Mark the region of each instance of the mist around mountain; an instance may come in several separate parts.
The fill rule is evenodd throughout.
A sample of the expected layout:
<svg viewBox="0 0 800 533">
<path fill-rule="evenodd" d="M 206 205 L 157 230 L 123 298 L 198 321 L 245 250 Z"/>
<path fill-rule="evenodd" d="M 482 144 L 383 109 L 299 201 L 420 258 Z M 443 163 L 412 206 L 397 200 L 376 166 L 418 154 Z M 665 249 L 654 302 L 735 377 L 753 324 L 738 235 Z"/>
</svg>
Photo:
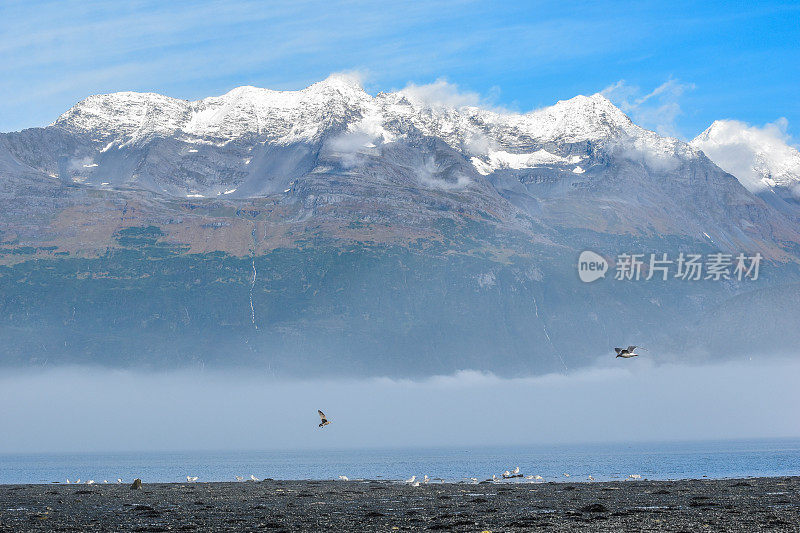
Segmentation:
<svg viewBox="0 0 800 533">
<path fill-rule="evenodd" d="M 530 375 L 582 367 L 626 344 L 645 344 L 659 361 L 697 362 L 750 357 L 754 353 L 791 353 L 800 337 L 793 320 L 800 305 L 800 228 L 793 211 L 770 200 L 722 162 L 725 154 L 695 140 L 690 144 L 640 128 L 602 95 L 579 96 L 530 113 L 515 113 L 444 100 L 420 87 L 370 96 L 352 77 L 336 75 L 298 92 L 246 87 L 194 102 L 144 92 L 89 96 L 46 127 L 0 134 L 0 363 L 12 366 L 84 364 L 137 368 L 256 367 L 278 376 L 317 374 L 420 376 L 476 369 L 504 375 Z M 622 254 L 676 258 L 681 254 L 763 257 L 758 276 L 692 280 L 675 277 L 675 262 L 665 281 L 644 266 L 642 279 L 613 279 Z M 578 255 L 586 249 L 600 254 L 610 264 L 606 278 L 583 284 L 577 274 Z"/>
</svg>

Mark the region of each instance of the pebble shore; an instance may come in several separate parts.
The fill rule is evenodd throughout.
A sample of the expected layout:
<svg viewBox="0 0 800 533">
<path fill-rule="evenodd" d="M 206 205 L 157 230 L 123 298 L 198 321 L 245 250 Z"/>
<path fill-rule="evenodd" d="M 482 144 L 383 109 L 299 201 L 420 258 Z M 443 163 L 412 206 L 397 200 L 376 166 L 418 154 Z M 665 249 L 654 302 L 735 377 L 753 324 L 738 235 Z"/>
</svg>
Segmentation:
<svg viewBox="0 0 800 533">
<path fill-rule="evenodd" d="M 399 482 L 373 481 L 285 481 L 269 480 L 257 482 L 152 484 L 145 482 L 140 490 L 131 490 L 128 485 L 0 485 L 0 531 L 131 531 L 152 532 L 175 531 L 393 531 L 420 530 L 459 531 L 617 531 L 626 530 L 687 531 L 800 531 L 800 477 L 750 479 L 552 483 L 430 483 L 415 487 Z"/>
</svg>

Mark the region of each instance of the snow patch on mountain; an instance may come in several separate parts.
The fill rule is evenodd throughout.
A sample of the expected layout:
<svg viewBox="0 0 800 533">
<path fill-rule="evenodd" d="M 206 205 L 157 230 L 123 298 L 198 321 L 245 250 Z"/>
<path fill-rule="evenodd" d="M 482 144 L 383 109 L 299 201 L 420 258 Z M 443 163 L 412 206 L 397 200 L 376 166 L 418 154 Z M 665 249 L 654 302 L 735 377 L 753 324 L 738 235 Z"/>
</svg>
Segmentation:
<svg viewBox="0 0 800 533">
<path fill-rule="evenodd" d="M 568 157 L 559 156 L 551 153 L 543 149 L 530 153 L 511 153 L 504 150 L 490 151 L 485 158 L 474 157 L 470 158 L 477 171 L 485 176 L 496 170 L 505 168 L 514 169 L 534 168 L 543 165 L 574 164 L 580 162 L 583 157 L 575 155 Z"/>
</svg>

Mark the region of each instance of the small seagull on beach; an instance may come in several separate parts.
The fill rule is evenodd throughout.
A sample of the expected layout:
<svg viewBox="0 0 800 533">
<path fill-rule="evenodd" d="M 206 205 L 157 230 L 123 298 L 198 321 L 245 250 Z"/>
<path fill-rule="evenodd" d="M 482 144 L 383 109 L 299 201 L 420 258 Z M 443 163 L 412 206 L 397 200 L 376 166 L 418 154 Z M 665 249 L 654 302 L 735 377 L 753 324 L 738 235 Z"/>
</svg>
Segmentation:
<svg viewBox="0 0 800 533">
<path fill-rule="evenodd" d="M 80 484 L 81 482 L 80 478 L 78 479 L 76 479 L 78 480 L 74 482 L 77 484 Z"/>
<path fill-rule="evenodd" d="M 638 348 L 644 350 L 644 348 L 635 345 L 631 345 L 626 348 L 614 348 L 615 352 L 617 353 L 616 358 L 630 358 L 640 356 L 634 351 Z"/>
<path fill-rule="evenodd" d="M 66 484 L 70 484 L 71 483 L 69 479 L 67 478 L 66 480 Z"/>
<path fill-rule="evenodd" d="M 478 478 L 472 477 L 468 479 L 470 479 L 474 483 L 478 483 Z"/>
<path fill-rule="evenodd" d="M 261 481 L 253 475 L 251 473 L 250 477 L 251 481 Z"/>
<path fill-rule="evenodd" d="M 195 482 L 199 479 L 198 478 L 197 476 L 186 476 L 187 482 Z"/>
<path fill-rule="evenodd" d="M 631 479 L 641 479 L 641 475 L 637 474 L 632 474 L 628 476 Z"/>
<path fill-rule="evenodd" d="M 321 428 L 331 423 L 328 419 L 327 421 L 326 415 L 320 410 L 318 410 L 319 418 L 320 416 L 321 421 L 318 427 Z"/>
<path fill-rule="evenodd" d="M 414 474 L 412 477 L 404 481 L 407 483 L 414 483 L 416 479 L 416 477 Z"/>
<path fill-rule="evenodd" d="M 420 482 L 418 481 L 416 481 L 410 484 L 412 485 L 410 486 L 414 487 L 418 487 L 420 486 Z"/>
<path fill-rule="evenodd" d="M 124 481 L 123 480 L 122 478 L 117 478 L 117 483 L 120 484 Z"/>
<path fill-rule="evenodd" d="M 341 475 L 337 477 L 340 479 L 338 480 L 345 481 L 349 481 L 349 478 L 347 476 Z"/>
<path fill-rule="evenodd" d="M 520 473 L 520 469 L 517 465 L 517 468 L 516 466 L 512 473 L 516 475 Z"/>
<path fill-rule="evenodd" d="M 428 484 L 430 480 L 429 476 L 426 474 L 425 474 L 423 479 L 423 483 Z"/>
<path fill-rule="evenodd" d="M 95 483 L 95 481 L 93 480 L 89 480 L 85 483 L 88 485 L 91 485 Z"/>
<path fill-rule="evenodd" d="M 108 484 L 108 481 L 107 480 L 103 480 L 104 485 L 105 484 Z"/>
<path fill-rule="evenodd" d="M 244 478 L 242 476 L 236 475 L 235 478 L 238 482 L 240 482 L 244 480 Z"/>
<path fill-rule="evenodd" d="M 492 477 L 492 481 L 495 482 L 498 480 L 498 479 L 495 473 L 494 475 L 493 473 Z"/>
<path fill-rule="evenodd" d="M 594 481 L 594 479 L 590 474 L 588 477 L 589 482 L 590 481 Z"/>
</svg>

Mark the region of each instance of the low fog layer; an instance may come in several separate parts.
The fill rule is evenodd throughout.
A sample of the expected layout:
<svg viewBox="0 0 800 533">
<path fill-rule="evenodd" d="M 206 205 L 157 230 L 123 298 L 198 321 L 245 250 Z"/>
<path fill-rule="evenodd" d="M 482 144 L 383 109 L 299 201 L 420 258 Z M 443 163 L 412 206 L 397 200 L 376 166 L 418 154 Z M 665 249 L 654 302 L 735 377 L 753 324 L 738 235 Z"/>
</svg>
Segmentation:
<svg viewBox="0 0 800 533">
<path fill-rule="evenodd" d="M 59 369 L 6 372 L 0 377 L 0 452 L 37 452 L 276 449 L 304 448 L 339 449 L 370 447 L 513 444 L 788 437 L 800 436 L 800 390 L 796 386 L 800 361 L 761 360 L 705 366 L 655 365 L 645 355 L 638 359 L 608 362 L 587 371 L 521 379 L 503 379 L 470 371 L 413 382 L 384 379 L 348 380 L 280 381 L 265 375 L 210 372 L 182 372 L 149 374 L 87 369 Z M 319 430 L 316 409 L 323 409 L 334 423 Z"/>
</svg>

